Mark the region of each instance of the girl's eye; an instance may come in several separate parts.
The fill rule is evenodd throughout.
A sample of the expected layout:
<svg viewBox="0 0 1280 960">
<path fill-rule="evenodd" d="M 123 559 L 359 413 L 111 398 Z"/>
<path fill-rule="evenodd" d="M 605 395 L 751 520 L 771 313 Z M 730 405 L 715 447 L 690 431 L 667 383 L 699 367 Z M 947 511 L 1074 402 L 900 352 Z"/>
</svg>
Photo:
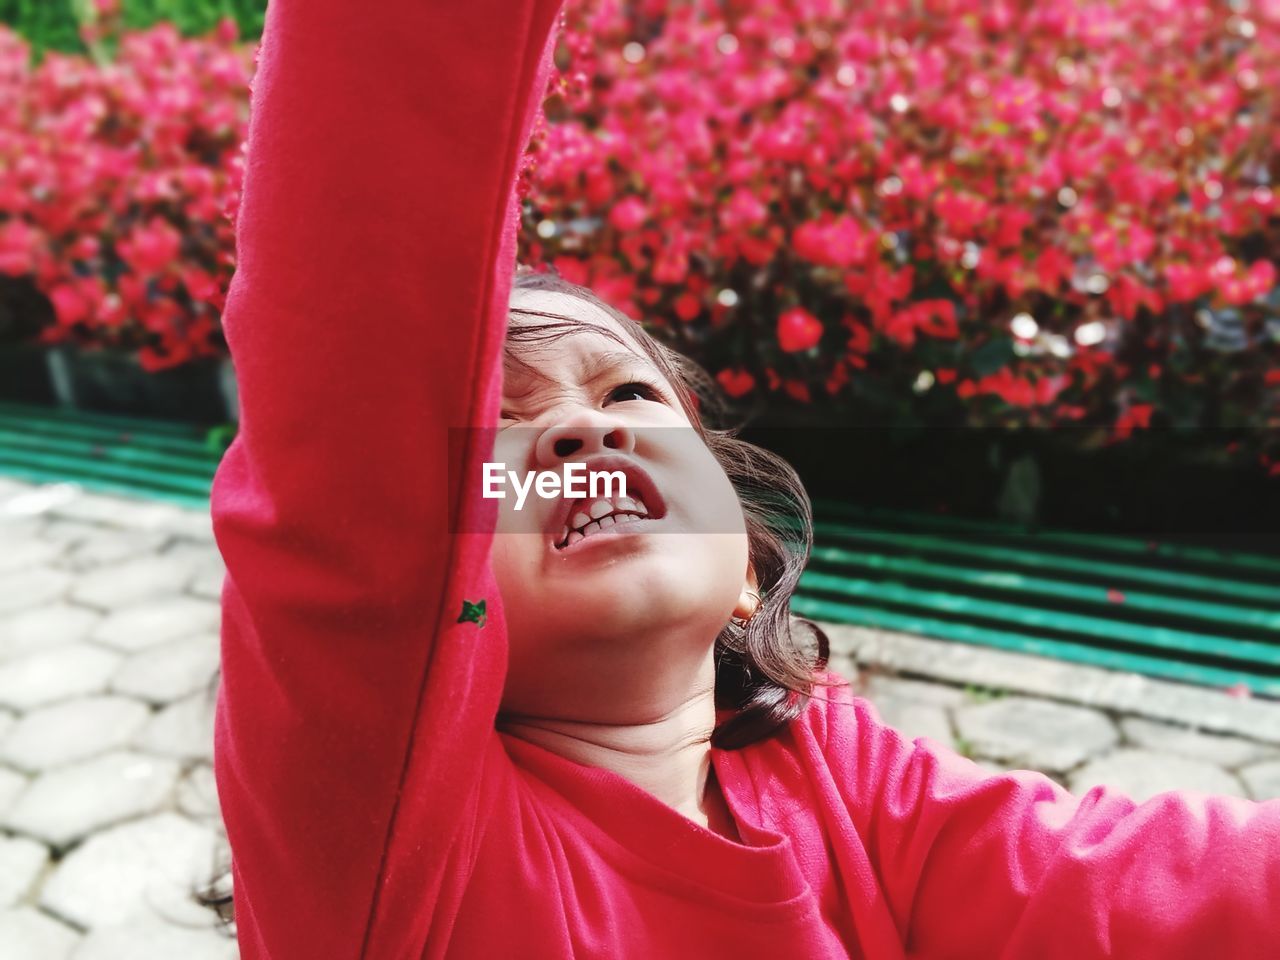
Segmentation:
<svg viewBox="0 0 1280 960">
<path fill-rule="evenodd" d="M 658 402 L 662 402 L 662 397 L 656 388 L 650 384 L 639 381 L 635 381 L 622 384 L 612 389 L 609 394 L 610 399 L 621 401 L 626 401 L 632 399 L 640 399 Z"/>
</svg>

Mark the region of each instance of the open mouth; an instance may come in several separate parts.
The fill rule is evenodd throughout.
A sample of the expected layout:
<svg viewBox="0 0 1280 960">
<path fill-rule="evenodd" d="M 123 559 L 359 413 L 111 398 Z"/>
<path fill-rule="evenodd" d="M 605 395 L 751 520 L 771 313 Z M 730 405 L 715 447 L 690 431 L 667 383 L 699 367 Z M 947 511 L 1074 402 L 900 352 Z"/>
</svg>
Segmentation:
<svg viewBox="0 0 1280 960">
<path fill-rule="evenodd" d="M 626 479 L 626 496 L 615 491 L 609 496 L 575 498 L 564 501 L 554 514 L 551 533 L 553 548 L 564 551 L 584 540 L 607 533 L 617 533 L 630 524 L 649 525 L 645 522 L 660 519 L 666 514 L 666 505 L 650 476 L 635 462 L 621 456 L 603 456 L 587 462 L 588 473 L 605 472 L 620 472 Z"/>
</svg>

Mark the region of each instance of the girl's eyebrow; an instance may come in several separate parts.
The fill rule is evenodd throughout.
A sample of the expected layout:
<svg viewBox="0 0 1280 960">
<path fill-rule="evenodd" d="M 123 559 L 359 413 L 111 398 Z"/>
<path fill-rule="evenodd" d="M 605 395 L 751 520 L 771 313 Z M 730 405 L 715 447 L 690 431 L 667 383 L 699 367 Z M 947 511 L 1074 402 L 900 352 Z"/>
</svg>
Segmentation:
<svg viewBox="0 0 1280 960">
<path fill-rule="evenodd" d="M 622 370 L 634 370 L 642 367 L 651 370 L 654 375 L 659 373 L 647 359 L 633 352 L 624 350 L 607 350 L 594 355 L 579 367 L 578 374 L 579 382 L 589 385 L 612 373 Z"/>
<path fill-rule="evenodd" d="M 660 371 L 643 356 L 627 350 L 608 350 L 593 354 L 579 365 L 576 371 L 577 382 L 589 386 L 609 375 L 622 370 L 630 371 L 643 369 L 653 376 L 661 377 Z M 522 399 L 533 393 L 536 387 L 532 381 L 536 378 L 548 383 L 551 379 L 535 368 L 508 370 L 504 382 L 504 393 L 513 399 Z"/>
</svg>

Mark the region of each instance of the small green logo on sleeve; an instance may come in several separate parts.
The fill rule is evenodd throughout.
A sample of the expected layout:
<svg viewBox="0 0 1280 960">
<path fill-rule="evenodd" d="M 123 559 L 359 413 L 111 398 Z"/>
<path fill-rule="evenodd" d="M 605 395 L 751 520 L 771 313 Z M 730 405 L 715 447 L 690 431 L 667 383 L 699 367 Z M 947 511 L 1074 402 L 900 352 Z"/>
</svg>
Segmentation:
<svg viewBox="0 0 1280 960">
<path fill-rule="evenodd" d="M 461 613 L 457 621 L 458 623 L 473 622 L 477 624 L 479 628 L 484 628 L 486 620 L 486 599 L 481 599 L 477 602 L 473 602 L 463 599 Z"/>
</svg>

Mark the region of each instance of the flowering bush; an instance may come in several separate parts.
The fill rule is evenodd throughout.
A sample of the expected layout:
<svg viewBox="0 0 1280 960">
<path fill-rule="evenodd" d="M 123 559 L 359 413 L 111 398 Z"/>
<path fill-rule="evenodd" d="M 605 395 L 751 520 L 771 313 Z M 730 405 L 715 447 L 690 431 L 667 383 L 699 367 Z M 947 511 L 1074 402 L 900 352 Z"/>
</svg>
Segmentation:
<svg viewBox="0 0 1280 960">
<path fill-rule="evenodd" d="M 1280 204 L 1270 184 L 1280 172 L 1280 0 L 1210 4 L 1197 0 L 982 2 L 935 0 L 859 4 L 829 0 L 697 0 L 687 3 L 574 0 L 557 59 L 562 70 L 527 175 L 522 256 L 593 288 L 620 308 L 664 328 L 672 341 L 709 365 L 729 394 L 784 404 L 810 404 L 893 422 L 1092 426 L 1104 441 L 1159 425 L 1260 428 L 1280 427 L 1280 308 L 1275 261 L 1280 245 Z"/>
<path fill-rule="evenodd" d="M 1242 428 L 1240 449 L 1280 474 L 1280 447 L 1264 443 L 1280 424 L 1280 300 L 1276 275 L 1280 206 L 1271 186 L 1280 172 L 1280 0 L 1135 0 L 1126 3 L 1026 2 L 770 0 L 569 0 L 557 79 L 526 170 L 522 256 L 588 285 L 705 363 L 733 397 L 877 422 L 1030 426 L 1082 425 L 1109 441 L 1163 425 Z M 0 27 L 0 274 L 42 292 L 56 317 L 43 339 L 126 347 L 153 369 L 225 350 L 217 322 L 234 262 L 233 224 L 253 54 L 228 20 L 206 37 L 184 40 L 172 26 L 120 33 L 139 0 L 93 0 L 82 36 L 94 59 L 51 54 L 35 67 L 23 42 Z"/>
<path fill-rule="evenodd" d="M 204 39 L 183 39 L 169 24 L 120 37 L 114 60 L 98 64 L 86 57 L 51 53 L 33 67 L 25 42 L 0 27 L 0 273 L 33 284 L 50 301 L 56 322 L 41 331 L 42 341 L 116 346 L 137 351 L 141 364 L 153 370 L 226 351 L 218 320 L 234 263 L 233 206 L 239 194 L 241 147 L 246 128 L 252 49 L 238 43 L 235 24 L 229 20 Z M 116 11 L 110 3 L 98 4 L 109 18 Z M 94 25 L 100 32 L 110 28 L 109 20 Z"/>
</svg>

